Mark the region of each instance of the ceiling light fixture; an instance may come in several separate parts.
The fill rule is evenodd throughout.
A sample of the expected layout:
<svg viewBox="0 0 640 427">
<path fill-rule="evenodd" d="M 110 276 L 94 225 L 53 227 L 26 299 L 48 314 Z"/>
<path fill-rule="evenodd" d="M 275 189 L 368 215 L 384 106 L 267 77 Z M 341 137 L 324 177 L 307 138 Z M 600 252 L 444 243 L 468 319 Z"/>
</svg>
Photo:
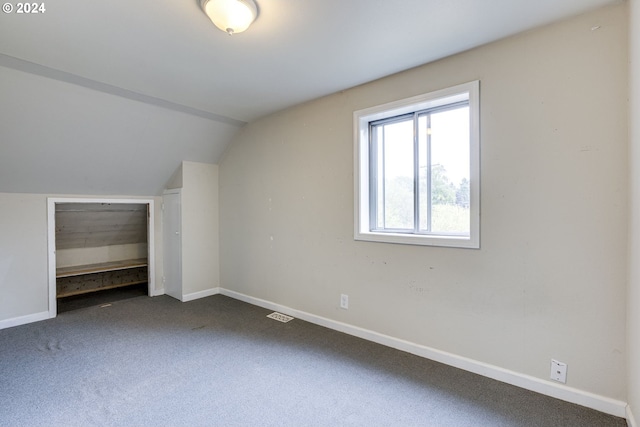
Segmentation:
<svg viewBox="0 0 640 427">
<path fill-rule="evenodd" d="M 201 7 L 205 13 L 218 28 L 226 32 L 230 35 L 245 31 L 257 17 L 258 11 L 257 5 L 254 0 L 200 0 Z"/>
</svg>

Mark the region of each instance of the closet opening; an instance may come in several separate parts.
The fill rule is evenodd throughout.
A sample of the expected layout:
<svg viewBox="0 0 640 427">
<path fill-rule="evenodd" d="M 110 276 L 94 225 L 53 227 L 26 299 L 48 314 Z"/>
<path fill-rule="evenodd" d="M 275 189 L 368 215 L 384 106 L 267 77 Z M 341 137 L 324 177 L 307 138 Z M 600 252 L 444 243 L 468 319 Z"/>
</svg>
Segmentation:
<svg viewBox="0 0 640 427">
<path fill-rule="evenodd" d="M 152 296 L 154 287 L 153 200 L 127 199 L 48 199 L 49 245 L 49 316 L 54 317 L 60 312 L 142 295 Z"/>
</svg>

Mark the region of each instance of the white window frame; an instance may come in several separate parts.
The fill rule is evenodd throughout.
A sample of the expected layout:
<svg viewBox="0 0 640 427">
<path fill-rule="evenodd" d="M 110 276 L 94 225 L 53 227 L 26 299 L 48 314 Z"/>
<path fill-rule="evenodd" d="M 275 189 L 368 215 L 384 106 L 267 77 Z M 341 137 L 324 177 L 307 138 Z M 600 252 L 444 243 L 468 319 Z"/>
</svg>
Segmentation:
<svg viewBox="0 0 640 427">
<path fill-rule="evenodd" d="M 404 244 L 467 248 L 480 248 L 480 156 L 479 81 L 473 81 L 452 87 L 360 110 L 354 112 L 354 240 Z M 372 231 L 370 221 L 369 132 L 370 122 L 462 101 L 468 99 L 470 112 L 470 236 L 460 236 L 429 234 L 395 233 L 384 231 Z"/>
</svg>

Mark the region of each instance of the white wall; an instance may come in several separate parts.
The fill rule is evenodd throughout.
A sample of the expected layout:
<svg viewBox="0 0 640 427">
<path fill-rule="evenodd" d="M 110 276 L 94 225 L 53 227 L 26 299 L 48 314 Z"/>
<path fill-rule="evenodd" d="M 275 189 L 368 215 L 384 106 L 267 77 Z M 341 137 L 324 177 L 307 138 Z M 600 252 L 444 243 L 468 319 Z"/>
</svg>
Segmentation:
<svg viewBox="0 0 640 427">
<path fill-rule="evenodd" d="M 219 241 L 218 218 L 218 165 L 190 162 L 183 162 L 182 167 L 182 269 L 183 275 L 182 279 L 183 295 L 203 295 L 202 293 L 217 291 L 219 284 Z"/>
<path fill-rule="evenodd" d="M 47 312 L 49 295 L 48 287 L 47 220 L 47 204 L 46 197 L 41 195 L 13 194 L 0 193 L 0 237 L 0 314 L 0 321 Z"/>
<path fill-rule="evenodd" d="M 0 252 L 0 329 L 29 321 L 42 320 L 49 310 L 47 231 L 47 197 L 66 197 L 62 195 L 0 193 Z M 157 197 L 154 200 L 155 213 L 155 277 L 162 277 L 162 244 L 161 199 Z M 74 198 L 83 198 L 74 194 Z"/>
<path fill-rule="evenodd" d="M 220 162 L 220 198 L 221 286 L 230 290 L 521 373 L 547 381 L 551 357 L 568 363 L 568 386 L 615 399 L 626 401 L 625 351 L 627 191 L 627 35 L 626 4 L 619 4 L 329 96 L 273 115 L 243 127 Z M 353 241 L 353 170 L 352 111 L 477 79 L 481 80 L 481 250 L 422 247 Z M 349 294 L 349 310 L 339 309 L 340 293 Z"/>
<path fill-rule="evenodd" d="M 628 376 L 629 385 L 628 392 L 628 400 L 630 407 L 631 415 L 635 420 L 637 426 L 640 421 L 640 262 L 637 262 L 640 258 L 640 4 L 639 0 L 631 0 L 629 4 L 630 12 L 630 29 L 629 33 L 630 47 L 630 67 L 629 71 L 630 83 L 630 99 L 629 126 L 630 150 L 629 154 L 630 168 L 629 180 L 630 186 L 629 196 L 630 202 L 629 259 L 629 275 L 627 316 Z"/>
</svg>

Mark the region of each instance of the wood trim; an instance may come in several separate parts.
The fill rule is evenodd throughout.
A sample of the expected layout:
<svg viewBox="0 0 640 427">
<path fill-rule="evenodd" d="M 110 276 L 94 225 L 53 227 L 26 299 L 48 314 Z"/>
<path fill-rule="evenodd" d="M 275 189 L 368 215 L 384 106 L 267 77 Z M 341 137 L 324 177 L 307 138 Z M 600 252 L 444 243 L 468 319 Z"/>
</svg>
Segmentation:
<svg viewBox="0 0 640 427">
<path fill-rule="evenodd" d="M 147 282 L 145 279 L 140 281 L 136 281 L 118 284 L 111 285 L 93 289 L 84 289 L 60 294 L 56 297 L 61 298 L 68 297 L 78 295 L 101 291 L 109 289 L 113 289 Z"/>
<path fill-rule="evenodd" d="M 147 259 L 134 259 L 130 260 L 126 260 L 93 264 L 65 267 L 60 267 L 56 269 L 56 278 L 76 276 L 88 274 L 128 269 L 140 267 L 144 267 L 148 265 Z"/>
</svg>

